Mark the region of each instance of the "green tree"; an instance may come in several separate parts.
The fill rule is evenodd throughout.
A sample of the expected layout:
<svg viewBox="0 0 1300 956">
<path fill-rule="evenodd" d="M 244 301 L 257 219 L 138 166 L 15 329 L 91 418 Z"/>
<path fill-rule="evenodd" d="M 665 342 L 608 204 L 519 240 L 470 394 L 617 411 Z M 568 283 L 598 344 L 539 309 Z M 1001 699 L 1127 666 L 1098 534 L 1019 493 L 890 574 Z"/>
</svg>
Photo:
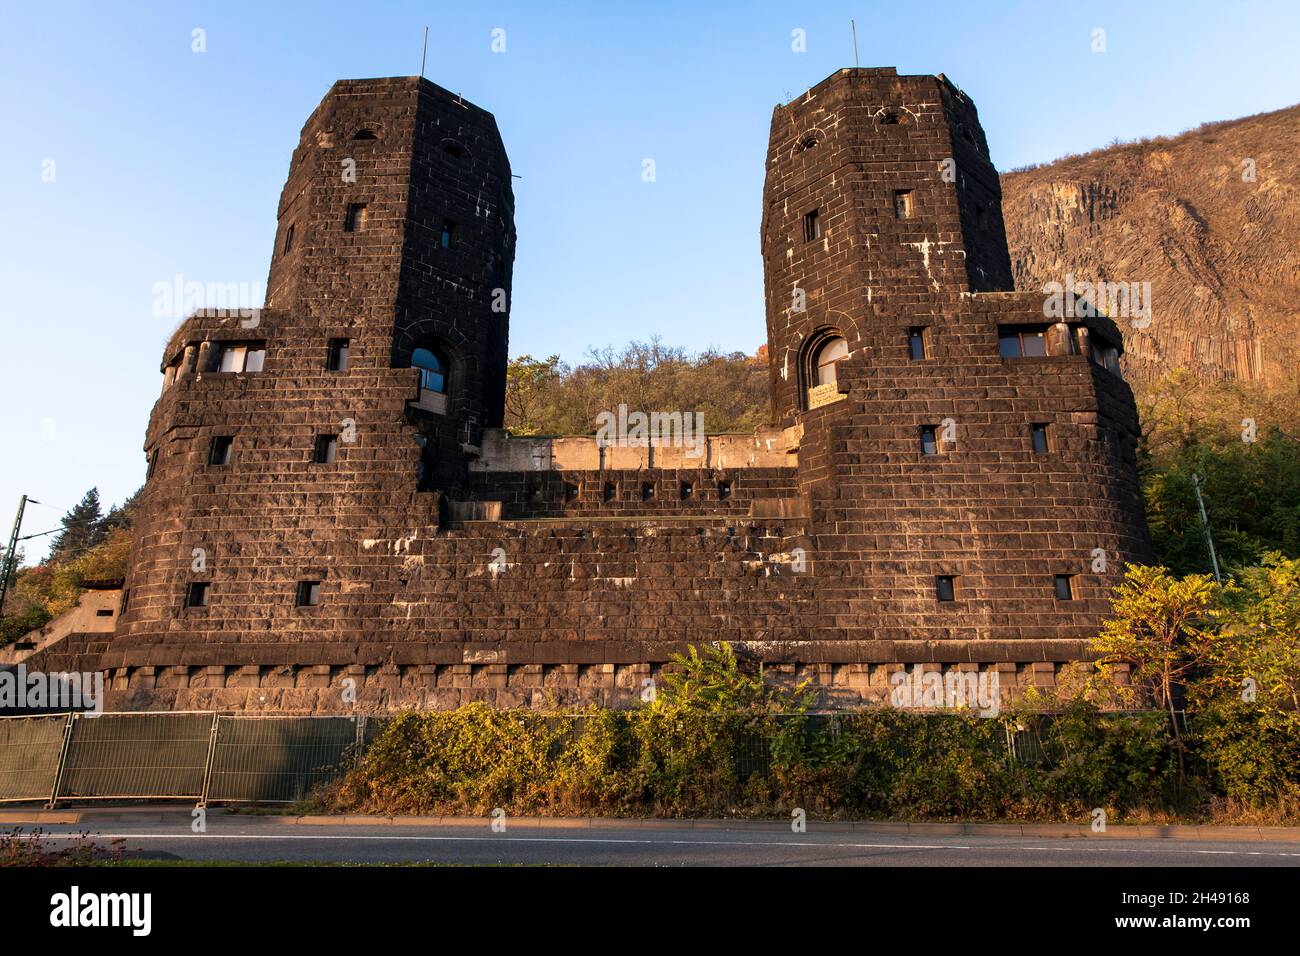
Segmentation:
<svg viewBox="0 0 1300 956">
<path fill-rule="evenodd" d="M 560 377 L 560 363 L 558 355 L 552 355 L 541 361 L 535 359 L 527 353 L 508 362 L 505 398 L 505 425 L 512 433 L 520 435 L 535 435 L 540 433 L 546 421 L 546 409 L 551 393 Z"/>
<path fill-rule="evenodd" d="M 62 519 L 63 530 L 52 539 L 47 563 L 55 563 L 73 558 L 104 540 L 106 533 L 98 488 L 92 488 L 83 497 Z"/>
<path fill-rule="evenodd" d="M 1125 571 L 1125 580 L 1112 591 L 1112 616 L 1104 621 L 1099 636 L 1091 642 L 1102 680 L 1113 684 L 1118 667 L 1127 664 L 1132 687 L 1149 694 L 1156 704 L 1169 713 L 1172 735 L 1178 748 L 1180 775 L 1185 770 L 1184 747 L 1176 715 L 1176 694 L 1191 672 L 1201 664 L 1208 633 L 1220 611 L 1221 589 L 1210 575 L 1198 574 L 1177 579 L 1166 568 L 1130 565 Z"/>
</svg>

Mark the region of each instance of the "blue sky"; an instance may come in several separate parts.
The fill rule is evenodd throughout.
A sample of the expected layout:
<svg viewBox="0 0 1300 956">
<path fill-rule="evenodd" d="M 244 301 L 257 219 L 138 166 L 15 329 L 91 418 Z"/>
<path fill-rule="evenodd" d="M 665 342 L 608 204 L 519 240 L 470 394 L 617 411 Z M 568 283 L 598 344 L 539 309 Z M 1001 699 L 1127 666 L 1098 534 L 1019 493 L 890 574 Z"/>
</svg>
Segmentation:
<svg viewBox="0 0 1300 956">
<path fill-rule="evenodd" d="M 999 169 L 1290 105 L 1300 99 L 1300 3 L 1093 2 L 561 3 L 272 2 L 0 3 L 0 112 L 8 132 L 2 192 L 10 227 L 0 232 L 0 376 L 9 397 L 0 424 L 0 521 L 6 529 L 20 493 L 45 503 L 28 511 L 25 532 L 48 529 L 93 484 L 107 501 L 121 501 L 143 480 L 142 434 L 160 388 L 159 353 L 176 321 L 153 316 L 153 285 L 179 273 L 197 281 L 265 283 L 278 195 L 301 124 L 336 78 L 416 74 L 424 25 L 431 28 L 426 76 L 496 114 L 515 172 L 518 241 L 510 352 L 581 359 L 587 348 L 658 335 L 671 344 L 752 352 L 765 339 L 758 231 L 764 154 L 771 108 L 853 62 L 849 20 L 856 18 L 860 64 L 947 75 L 975 98 Z M 641 181 L 644 158 L 655 159 L 657 180 Z M 206 53 L 191 51 L 194 29 L 205 30 Z M 806 31 L 807 52 L 792 51 L 793 30 Z M 1091 51 L 1095 28 L 1105 29 L 1105 53 Z M 505 53 L 490 49 L 495 28 L 505 30 Z M 28 558 L 42 554 L 44 542 L 29 542 Z"/>
</svg>

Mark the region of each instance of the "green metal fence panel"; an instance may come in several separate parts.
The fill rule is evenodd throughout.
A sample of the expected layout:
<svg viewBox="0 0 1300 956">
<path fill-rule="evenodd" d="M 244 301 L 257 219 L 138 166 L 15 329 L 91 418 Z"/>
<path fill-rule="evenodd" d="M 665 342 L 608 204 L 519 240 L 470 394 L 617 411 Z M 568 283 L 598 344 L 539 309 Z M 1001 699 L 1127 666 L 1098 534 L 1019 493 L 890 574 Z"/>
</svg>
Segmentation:
<svg viewBox="0 0 1300 956">
<path fill-rule="evenodd" d="M 305 717 L 299 718 L 219 717 L 213 761 L 206 797 L 208 802 L 292 802 L 309 798 L 315 787 L 338 777 L 350 763 L 355 753 L 358 736 L 358 717 Z"/>
<path fill-rule="evenodd" d="M 58 799 L 89 799 L 161 797 L 198 799 L 202 793 L 214 717 L 209 714 L 176 714 L 142 713 L 138 714 L 104 714 L 97 717 L 77 716 L 74 721 L 57 794 Z"/>
<path fill-rule="evenodd" d="M 50 800 L 56 780 L 68 715 L 10 717 L 0 718 L 0 802 Z"/>
</svg>

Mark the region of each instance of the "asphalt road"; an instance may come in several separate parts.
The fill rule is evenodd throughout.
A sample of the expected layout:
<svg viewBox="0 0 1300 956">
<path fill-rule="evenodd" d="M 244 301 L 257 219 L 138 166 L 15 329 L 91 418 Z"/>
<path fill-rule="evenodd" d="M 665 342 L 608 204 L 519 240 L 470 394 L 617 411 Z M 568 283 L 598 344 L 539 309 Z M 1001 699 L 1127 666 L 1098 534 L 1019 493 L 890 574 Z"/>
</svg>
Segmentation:
<svg viewBox="0 0 1300 956">
<path fill-rule="evenodd" d="M 816 828 L 813 823 L 805 833 L 740 826 L 733 828 L 519 828 L 494 834 L 486 821 L 481 825 L 283 825 L 272 820 L 232 819 L 212 815 L 205 834 L 190 833 L 188 821 L 66 825 L 42 825 L 46 840 L 63 842 L 85 831 L 100 845 L 121 838 L 129 854 L 159 859 L 265 862 L 269 861 L 372 863 L 425 862 L 464 865 L 661 866 L 873 866 L 877 867 L 1052 866 L 1091 867 L 1122 866 L 1300 866 L 1300 843 L 1239 842 L 1103 838 L 1046 839 L 1018 836 L 911 837 Z"/>
</svg>

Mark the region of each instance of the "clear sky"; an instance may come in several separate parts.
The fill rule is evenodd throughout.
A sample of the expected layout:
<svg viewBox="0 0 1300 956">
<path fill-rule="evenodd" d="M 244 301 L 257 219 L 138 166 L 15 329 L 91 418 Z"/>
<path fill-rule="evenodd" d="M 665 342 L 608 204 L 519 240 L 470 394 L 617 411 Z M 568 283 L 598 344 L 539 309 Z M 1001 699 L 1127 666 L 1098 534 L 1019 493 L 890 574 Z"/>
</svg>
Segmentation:
<svg viewBox="0 0 1300 956">
<path fill-rule="evenodd" d="M 517 241 L 510 351 L 580 360 L 588 348 L 658 335 L 668 344 L 752 351 L 765 340 L 758 228 L 764 157 L 771 108 L 854 61 L 849 21 L 856 18 L 861 66 L 896 66 L 900 73 L 945 73 L 976 100 L 997 168 L 1008 169 L 1107 144 L 1287 106 L 1300 99 L 1300 2 L 1117 2 L 685 2 L 530 3 L 336 2 L 5 2 L 0 3 L 0 102 L 5 134 L 2 186 L 7 225 L 0 233 L 0 377 L 7 393 L 0 421 L 0 523 L 6 534 L 20 493 L 37 497 L 23 530 L 46 531 L 93 484 L 107 503 L 121 501 L 143 482 L 143 430 L 161 385 L 160 351 L 177 320 L 154 317 L 154 285 L 173 278 L 264 286 L 274 230 L 276 202 L 301 125 L 335 79 L 418 73 L 423 27 L 430 27 L 426 76 L 496 114 L 515 171 Z M 642 160 L 655 160 L 656 182 L 642 182 Z M 806 52 L 792 50 L 795 29 L 805 31 Z M 1093 52 L 1095 29 L 1105 30 L 1105 52 Z M 505 53 L 491 49 L 497 28 L 505 31 Z M 206 52 L 193 52 L 195 28 L 203 29 Z M 43 539 L 27 546 L 29 560 L 44 552 Z"/>
</svg>

